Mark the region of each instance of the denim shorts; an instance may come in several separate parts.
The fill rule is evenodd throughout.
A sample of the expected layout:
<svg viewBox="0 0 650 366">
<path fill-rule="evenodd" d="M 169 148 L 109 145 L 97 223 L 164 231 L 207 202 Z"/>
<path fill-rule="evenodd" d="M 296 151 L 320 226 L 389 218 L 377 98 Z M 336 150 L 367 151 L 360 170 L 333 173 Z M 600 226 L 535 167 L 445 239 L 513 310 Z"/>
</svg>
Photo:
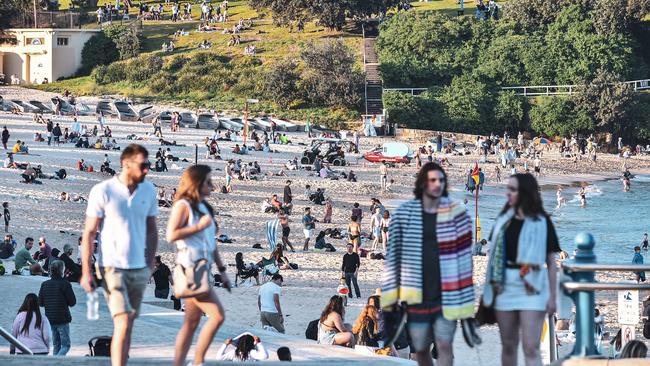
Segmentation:
<svg viewBox="0 0 650 366">
<path fill-rule="evenodd" d="M 450 343 L 453 341 L 457 325 L 457 320 L 448 320 L 443 317 L 441 311 L 433 313 L 425 313 L 413 314 L 409 310 L 408 321 L 406 325 L 409 337 L 409 345 L 412 353 L 426 351 L 430 349 L 431 345 L 435 338 L 436 342 Z"/>
</svg>

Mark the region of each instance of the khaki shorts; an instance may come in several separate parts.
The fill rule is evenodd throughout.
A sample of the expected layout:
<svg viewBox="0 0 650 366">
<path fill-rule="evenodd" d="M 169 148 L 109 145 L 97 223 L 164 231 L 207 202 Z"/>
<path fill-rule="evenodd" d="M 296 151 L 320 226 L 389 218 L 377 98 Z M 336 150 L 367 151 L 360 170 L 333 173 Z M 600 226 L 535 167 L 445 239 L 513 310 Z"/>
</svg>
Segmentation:
<svg viewBox="0 0 650 366">
<path fill-rule="evenodd" d="M 100 267 L 101 278 L 103 279 L 102 284 L 110 312 L 113 317 L 123 313 L 134 313 L 138 315 L 144 292 L 150 278 L 151 272 L 149 268 L 133 269 L 122 269 L 111 267 Z"/>
</svg>

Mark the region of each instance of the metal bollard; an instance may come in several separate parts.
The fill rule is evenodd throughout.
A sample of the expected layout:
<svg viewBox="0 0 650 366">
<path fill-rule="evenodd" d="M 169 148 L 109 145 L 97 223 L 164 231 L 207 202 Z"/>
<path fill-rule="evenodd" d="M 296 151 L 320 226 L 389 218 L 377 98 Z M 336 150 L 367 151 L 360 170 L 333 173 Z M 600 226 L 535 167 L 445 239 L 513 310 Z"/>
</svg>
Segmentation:
<svg viewBox="0 0 650 366">
<path fill-rule="evenodd" d="M 594 319 L 595 295 L 593 290 L 580 290 L 569 293 L 576 307 L 576 342 L 572 354 L 573 357 L 581 357 L 598 354 L 595 346 L 594 337 L 595 324 Z M 584 232 L 578 234 L 575 239 L 577 250 L 574 262 L 577 264 L 582 263 L 596 263 L 596 257 L 593 251 L 595 243 L 593 236 Z M 595 283 L 595 276 L 593 271 L 585 271 L 583 272 L 571 272 L 567 274 L 574 282 L 583 283 Z"/>
</svg>

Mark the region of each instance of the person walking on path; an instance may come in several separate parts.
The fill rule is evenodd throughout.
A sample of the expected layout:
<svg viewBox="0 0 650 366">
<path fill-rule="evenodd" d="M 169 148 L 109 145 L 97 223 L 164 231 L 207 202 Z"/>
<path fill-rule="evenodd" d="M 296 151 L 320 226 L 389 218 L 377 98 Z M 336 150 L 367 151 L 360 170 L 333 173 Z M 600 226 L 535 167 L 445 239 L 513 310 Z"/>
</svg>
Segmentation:
<svg viewBox="0 0 650 366">
<path fill-rule="evenodd" d="M 10 134 L 6 126 L 4 126 L 1 137 L 3 146 L 6 151 L 7 149 L 7 144 L 9 140 L 10 136 Z"/>
<path fill-rule="evenodd" d="M 281 290 L 281 286 L 283 282 L 283 278 L 278 272 L 272 276 L 271 281 L 270 281 L 260 287 L 257 301 L 260 314 L 260 320 L 264 328 L 271 327 L 281 333 L 285 333 L 284 323 L 284 319 L 280 302 Z"/>
<path fill-rule="evenodd" d="M 39 306 L 39 301 L 37 295 L 33 293 L 29 293 L 25 297 L 24 301 L 19 310 L 12 327 L 12 335 L 20 342 L 33 352 L 34 355 L 45 355 L 49 354 L 49 347 L 51 335 L 50 330 L 50 324 L 47 317 L 41 314 Z M 10 344 L 10 354 L 16 354 L 16 348 Z"/>
<path fill-rule="evenodd" d="M 381 188 L 382 192 L 386 191 L 387 181 L 388 168 L 387 164 L 381 163 L 379 171 L 380 171 L 380 176 Z"/>
<path fill-rule="evenodd" d="M 311 211 L 309 206 L 304 209 L 304 215 L 302 220 L 303 226 L 303 231 L 305 238 L 304 246 L 302 251 L 308 251 L 308 247 L 310 239 L 315 229 L 315 223 L 319 220 L 317 220 L 311 216 Z"/>
<path fill-rule="evenodd" d="M 502 344 L 502 366 L 516 365 L 518 344 L 521 337 L 524 356 L 526 365 L 541 365 L 540 342 L 545 315 L 553 315 L 556 309 L 557 255 L 561 251 L 553 224 L 544 209 L 537 180 L 530 174 L 517 174 L 509 178 L 507 185 L 507 202 L 496 220 L 489 238 L 490 248 L 483 295 L 483 304 L 494 307 Z"/>
<path fill-rule="evenodd" d="M 176 264 L 186 268 L 194 267 L 199 260 L 206 260 L 209 269 L 215 263 L 221 278 L 222 286 L 230 292 L 230 282 L 226 273 L 226 268 L 219 254 L 215 239 L 218 231 L 212 207 L 208 204 L 207 200 L 214 188 L 211 177 L 211 168 L 206 165 L 193 165 L 185 170 L 182 174 L 167 228 L 167 241 L 176 245 L 177 249 Z M 208 318 L 200 332 L 193 361 L 193 365 L 200 365 L 204 362 L 207 351 L 216 333 L 226 319 L 223 307 L 214 290 L 214 286 L 210 286 L 209 293 L 185 299 L 185 311 L 183 324 L 176 338 L 174 362 L 174 366 L 183 366 L 192 342 L 193 336 L 205 313 Z M 212 275 L 208 273 L 209 282 L 212 282 Z"/>
<path fill-rule="evenodd" d="M 45 309 L 45 314 L 50 323 L 52 333 L 53 353 L 54 356 L 65 356 L 70 349 L 70 324 L 72 320 L 69 308 L 76 305 L 76 297 L 72 289 L 70 282 L 63 278 L 64 268 L 64 263 L 59 260 L 55 260 L 50 265 L 50 272 L 51 278 L 41 284 L 39 295 L 39 305 Z"/>
<path fill-rule="evenodd" d="M 394 311 L 397 303 L 407 302 L 408 321 L 407 326 L 416 360 L 420 366 L 433 364 L 430 349 L 433 341 L 438 352 L 437 365 L 448 366 L 453 364 L 453 349 L 452 344 L 457 326 L 457 320 L 474 317 L 474 290 L 472 278 L 472 258 L 471 254 L 472 238 L 471 220 L 463 205 L 448 196 L 447 175 L 438 163 L 426 163 L 416 177 L 414 198 L 404 203 L 392 213 L 381 295 L 381 304 L 385 312 Z"/>
<path fill-rule="evenodd" d="M 170 284 L 173 286 L 173 279 L 172 274 L 170 269 L 167 265 L 162 262 L 160 255 L 156 255 L 154 262 L 154 268 L 153 272 L 151 276 L 154 280 L 155 285 L 154 294 L 155 298 L 167 299 L 169 298 Z"/>
<path fill-rule="evenodd" d="M 99 246 L 97 260 L 103 288 L 114 325 L 114 330 L 111 345 L 111 362 L 113 366 L 126 365 L 130 349 L 133 324 L 138 315 L 144 292 L 150 276 L 158 243 L 156 220 L 158 209 L 157 191 L 154 185 L 145 178 L 150 169 L 147 150 L 142 145 L 132 144 L 123 149 L 120 159 L 122 170 L 119 174 L 94 186 L 90 191 L 86 213 L 86 220 L 82 243 L 82 276 L 80 283 L 87 293 L 95 292 L 96 285 L 92 275 L 91 266 L 96 234 L 100 231 L 100 242 L 105 244 Z"/>
<path fill-rule="evenodd" d="M 641 249 L 639 246 L 635 246 L 634 249 L 634 255 L 632 261 L 633 264 L 642 264 L 644 263 L 644 259 L 641 253 L 640 254 Z M 641 271 L 639 272 L 635 272 L 636 278 L 637 283 L 644 282 L 646 281 L 645 271 Z"/>
<path fill-rule="evenodd" d="M 347 287 L 350 289 L 348 296 L 352 299 L 351 284 L 354 286 L 355 293 L 357 298 L 360 298 L 360 290 L 358 284 L 357 277 L 360 266 L 360 259 L 359 255 L 355 252 L 353 244 L 348 243 L 346 248 L 347 252 L 343 257 L 341 271 L 342 271 L 342 275 L 345 279 Z"/>
</svg>

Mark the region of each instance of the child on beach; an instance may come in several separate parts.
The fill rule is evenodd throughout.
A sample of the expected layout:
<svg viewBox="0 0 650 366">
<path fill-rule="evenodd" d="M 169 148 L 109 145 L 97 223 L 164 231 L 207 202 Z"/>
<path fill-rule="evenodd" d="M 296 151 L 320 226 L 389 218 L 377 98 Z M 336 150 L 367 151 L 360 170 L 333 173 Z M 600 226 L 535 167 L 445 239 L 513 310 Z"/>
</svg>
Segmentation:
<svg viewBox="0 0 650 366">
<path fill-rule="evenodd" d="M 643 264 L 644 262 L 643 256 L 640 253 L 641 249 L 639 246 L 635 246 L 634 249 L 634 255 L 632 261 L 633 264 Z M 645 272 L 646 271 L 642 271 L 638 272 L 635 272 L 636 276 L 636 279 L 637 283 L 646 281 Z"/>
<path fill-rule="evenodd" d="M 349 293 L 349 289 L 345 281 L 345 277 L 341 277 L 339 282 L 339 286 L 337 288 L 337 295 L 341 297 L 343 301 L 344 306 L 347 306 L 347 298 Z"/>
</svg>

